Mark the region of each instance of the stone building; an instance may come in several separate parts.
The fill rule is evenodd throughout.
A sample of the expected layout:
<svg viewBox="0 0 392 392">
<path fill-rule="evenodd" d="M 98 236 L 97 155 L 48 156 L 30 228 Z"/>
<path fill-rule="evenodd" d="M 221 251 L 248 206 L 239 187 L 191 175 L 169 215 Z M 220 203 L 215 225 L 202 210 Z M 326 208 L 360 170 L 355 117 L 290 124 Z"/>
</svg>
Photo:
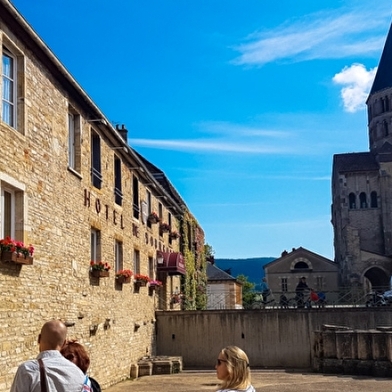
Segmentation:
<svg viewBox="0 0 392 392">
<path fill-rule="evenodd" d="M 342 154 L 336 154 L 333 159 L 332 188 L 332 222 L 334 230 L 335 261 L 339 266 L 340 284 L 347 286 L 355 284 L 362 285 L 368 289 L 372 288 L 385 289 L 389 288 L 392 271 L 392 222 L 391 218 L 392 204 L 392 74 L 392 29 L 388 34 L 377 72 L 367 101 L 368 117 L 369 152 L 365 152 Z"/>
<path fill-rule="evenodd" d="M 281 257 L 272 261 L 264 266 L 265 275 L 270 289 L 275 294 L 285 294 L 289 297 L 294 296 L 295 290 L 300 278 L 304 276 L 307 280 L 308 286 L 316 290 L 317 292 L 321 291 L 326 292 L 329 300 L 334 300 L 338 295 L 338 267 L 336 263 L 322 256 L 308 250 L 302 247 L 295 249 L 294 247 L 291 252 L 283 251 Z"/>
<path fill-rule="evenodd" d="M 0 165 L 0 238 L 10 237 L 35 247 L 32 264 L 20 264 L 1 255 L 0 272 L 0 290 L 2 294 L 0 313 L 0 369 L 0 392 L 9 390 L 16 368 L 21 362 L 35 357 L 38 351 L 37 336 L 43 323 L 52 318 L 61 319 L 67 323 L 70 338 L 76 338 L 86 346 L 91 357 L 90 374 L 106 387 L 129 376 L 130 368 L 140 357 L 155 354 L 155 310 L 170 309 L 170 300 L 176 287 L 196 287 L 193 279 L 203 279 L 203 257 L 204 233 L 182 199 L 163 173 L 152 173 L 148 162 L 137 154 L 127 143 L 126 126 L 114 127 L 9 1 L 0 0 L 0 42 L 2 47 L 0 122 L 1 152 Z M 133 278 L 130 284 L 120 284 L 114 275 L 122 268 L 164 282 L 161 288 L 138 285 Z M 112 267 L 106 277 L 93 277 L 90 262 L 107 262 Z M 154 220 L 153 212 L 158 216 L 160 223 Z"/>
<path fill-rule="evenodd" d="M 242 301 L 243 303 L 242 294 L 242 283 L 228 273 L 217 267 L 214 263 L 208 262 L 207 265 L 207 276 L 208 280 L 207 285 L 207 309 L 243 309 Z"/>
</svg>

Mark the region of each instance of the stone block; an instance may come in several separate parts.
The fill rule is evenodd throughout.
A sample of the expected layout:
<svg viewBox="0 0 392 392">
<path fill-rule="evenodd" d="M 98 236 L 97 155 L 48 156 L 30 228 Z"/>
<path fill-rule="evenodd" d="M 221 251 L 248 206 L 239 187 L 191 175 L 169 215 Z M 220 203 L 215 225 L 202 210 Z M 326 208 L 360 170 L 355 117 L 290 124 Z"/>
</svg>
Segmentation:
<svg viewBox="0 0 392 392">
<path fill-rule="evenodd" d="M 152 369 L 153 367 L 151 362 L 149 361 L 144 361 L 142 362 L 138 362 L 138 375 L 139 377 L 146 376 L 151 376 L 152 374 Z"/>
<path fill-rule="evenodd" d="M 170 360 L 156 360 L 158 361 L 153 361 L 152 366 L 152 373 L 153 375 L 164 374 L 171 374 L 172 372 L 172 361 Z"/>
</svg>

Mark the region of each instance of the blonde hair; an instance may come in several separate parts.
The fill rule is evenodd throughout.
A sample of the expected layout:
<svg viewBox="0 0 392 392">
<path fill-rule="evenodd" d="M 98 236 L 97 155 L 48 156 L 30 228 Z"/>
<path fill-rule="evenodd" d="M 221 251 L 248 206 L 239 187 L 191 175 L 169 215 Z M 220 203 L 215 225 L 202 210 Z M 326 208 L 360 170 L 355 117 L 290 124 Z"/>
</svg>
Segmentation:
<svg viewBox="0 0 392 392">
<path fill-rule="evenodd" d="M 251 384 L 251 380 L 249 364 L 249 360 L 246 354 L 243 350 L 236 346 L 228 346 L 221 350 L 221 354 L 226 360 L 225 364 L 227 367 L 228 375 L 226 379 L 222 381 L 221 385 L 221 389 L 247 389 Z"/>
</svg>

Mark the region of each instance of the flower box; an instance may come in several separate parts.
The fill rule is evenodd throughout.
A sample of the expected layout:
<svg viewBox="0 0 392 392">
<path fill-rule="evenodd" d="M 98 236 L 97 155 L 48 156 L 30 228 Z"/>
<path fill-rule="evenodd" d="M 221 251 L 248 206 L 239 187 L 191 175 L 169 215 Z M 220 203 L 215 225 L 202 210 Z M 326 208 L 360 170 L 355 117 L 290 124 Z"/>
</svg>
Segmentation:
<svg viewBox="0 0 392 392">
<path fill-rule="evenodd" d="M 116 280 L 119 284 L 126 284 L 131 282 L 131 277 L 122 276 L 118 276 L 117 275 Z"/>
<path fill-rule="evenodd" d="M 169 224 L 165 223 L 160 223 L 160 224 L 159 228 L 162 233 L 169 232 L 170 232 L 171 229 Z"/>
<path fill-rule="evenodd" d="M 170 233 L 169 236 L 173 241 L 173 239 L 175 240 L 179 238 L 180 238 L 180 234 L 178 232 L 174 231 Z"/>
<path fill-rule="evenodd" d="M 153 224 L 159 223 L 160 221 L 160 219 L 158 215 L 154 212 L 152 212 L 148 217 L 148 221 Z"/>
<path fill-rule="evenodd" d="M 21 253 L 12 252 L 10 251 L 2 251 L 1 254 L 1 261 L 4 262 L 13 262 L 17 264 L 21 264 L 32 265 L 33 263 L 33 257 L 31 256 L 26 256 Z"/>
<path fill-rule="evenodd" d="M 140 279 L 136 279 L 135 281 L 135 285 L 137 285 L 141 287 L 145 287 L 147 284 L 148 283 L 144 280 Z"/>
<path fill-rule="evenodd" d="M 91 270 L 91 275 L 94 277 L 100 278 L 101 277 L 109 277 L 109 271 L 103 270 Z"/>
<path fill-rule="evenodd" d="M 158 280 L 151 280 L 149 283 L 149 287 L 154 290 L 156 289 L 154 288 L 158 288 L 162 286 L 162 282 Z"/>
</svg>

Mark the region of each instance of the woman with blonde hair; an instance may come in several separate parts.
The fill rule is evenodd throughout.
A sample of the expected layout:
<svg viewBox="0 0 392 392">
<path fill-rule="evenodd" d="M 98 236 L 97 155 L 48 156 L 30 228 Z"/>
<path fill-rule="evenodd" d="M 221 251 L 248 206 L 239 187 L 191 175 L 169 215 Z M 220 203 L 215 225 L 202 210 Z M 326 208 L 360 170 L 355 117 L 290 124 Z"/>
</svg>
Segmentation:
<svg viewBox="0 0 392 392">
<path fill-rule="evenodd" d="M 217 362 L 215 366 L 217 377 L 221 382 L 220 389 L 216 392 L 235 392 L 239 391 L 244 392 L 255 392 L 254 388 L 251 384 L 251 378 L 250 373 L 249 360 L 245 352 L 237 346 L 227 346 L 221 350 L 218 356 Z"/>
</svg>

